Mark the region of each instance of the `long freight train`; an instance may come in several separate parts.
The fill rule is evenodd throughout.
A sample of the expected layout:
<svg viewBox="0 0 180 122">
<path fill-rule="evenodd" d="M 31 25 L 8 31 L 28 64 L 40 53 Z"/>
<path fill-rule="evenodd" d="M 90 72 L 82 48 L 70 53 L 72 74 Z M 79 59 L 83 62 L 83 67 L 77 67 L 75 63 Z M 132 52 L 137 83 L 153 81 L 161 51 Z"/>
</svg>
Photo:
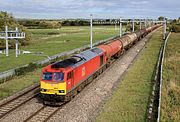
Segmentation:
<svg viewBox="0 0 180 122">
<path fill-rule="evenodd" d="M 146 28 L 134 33 L 128 34 L 124 36 L 110 41 L 109 43 L 100 45 L 98 46 L 75 55 L 59 62 L 57 62 L 47 66 L 47 67 L 43 68 L 42 73 L 40 79 L 40 88 L 41 96 L 44 102 L 50 104 L 48 103 L 53 104 L 58 103 L 58 101 L 68 101 L 79 92 L 88 84 L 95 78 L 100 74 L 111 64 L 112 60 L 112 59 L 117 58 L 123 53 L 123 51 L 129 48 L 135 43 L 152 31 L 162 25 L 154 25 L 154 26 Z"/>
</svg>

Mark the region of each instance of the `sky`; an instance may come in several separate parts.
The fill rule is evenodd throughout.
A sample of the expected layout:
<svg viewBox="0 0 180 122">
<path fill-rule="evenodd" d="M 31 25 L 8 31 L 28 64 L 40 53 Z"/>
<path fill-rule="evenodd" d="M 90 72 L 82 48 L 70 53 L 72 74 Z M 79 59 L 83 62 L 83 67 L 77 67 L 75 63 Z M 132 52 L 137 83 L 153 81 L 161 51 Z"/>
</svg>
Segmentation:
<svg viewBox="0 0 180 122">
<path fill-rule="evenodd" d="M 160 16 L 165 16 L 168 18 L 172 19 L 180 17 L 180 0 L 0 0 L 0 11 L 6 11 L 13 14 L 16 18 L 22 18 L 43 19 L 50 19 L 71 18 L 90 18 L 90 14 L 92 14 L 94 19 L 95 18 L 113 18 L 111 19 L 122 18 L 156 18 Z"/>
</svg>

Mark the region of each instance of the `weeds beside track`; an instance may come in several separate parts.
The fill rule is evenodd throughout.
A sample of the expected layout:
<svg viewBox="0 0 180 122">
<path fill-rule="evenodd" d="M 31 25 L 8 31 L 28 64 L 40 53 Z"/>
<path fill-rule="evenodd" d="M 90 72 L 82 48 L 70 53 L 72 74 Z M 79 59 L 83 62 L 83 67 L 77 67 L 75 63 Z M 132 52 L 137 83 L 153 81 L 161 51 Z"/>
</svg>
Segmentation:
<svg viewBox="0 0 180 122">
<path fill-rule="evenodd" d="M 154 75 L 154 69 L 156 65 L 156 63 L 158 59 L 159 52 L 162 42 L 162 34 L 161 29 L 154 33 L 154 34 L 140 54 L 138 59 L 135 61 L 133 65 L 123 79 L 117 89 L 113 94 L 109 101 L 105 104 L 104 108 L 99 117 L 98 115 L 97 121 L 101 121 L 105 122 L 110 121 L 146 121 L 147 115 L 147 110 L 149 103 L 149 98 L 152 88 L 152 82 L 151 82 Z"/>
<path fill-rule="evenodd" d="M 161 104 L 161 108 L 160 121 L 178 121 L 176 122 L 180 121 L 180 47 L 180 33 L 172 33 L 168 41 L 166 49 L 164 62 L 163 65 L 163 72 L 162 81 L 163 79 L 162 85 Z"/>
</svg>

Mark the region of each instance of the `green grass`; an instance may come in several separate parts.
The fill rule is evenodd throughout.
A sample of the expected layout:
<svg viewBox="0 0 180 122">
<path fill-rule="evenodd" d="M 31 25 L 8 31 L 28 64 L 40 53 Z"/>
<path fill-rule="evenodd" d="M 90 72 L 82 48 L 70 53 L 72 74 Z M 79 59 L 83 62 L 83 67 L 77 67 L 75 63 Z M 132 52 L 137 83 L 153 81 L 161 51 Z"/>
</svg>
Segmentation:
<svg viewBox="0 0 180 122">
<path fill-rule="evenodd" d="M 0 100 L 17 92 L 20 91 L 34 83 L 39 81 L 41 70 L 42 69 L 37 69 L 39 70 L 34 70 L 36 71 L 28 73 L 24 76 L 21 76 L 15 77 L 11 80 L 9 80 L 9 81 L 2 84 L 0 84 Z"/>
<path fill-rule="evenodd" d="M 180 33 L 172 33 L 168 41 L 166 50 L 164 63 L 163 76 L 162 92 L 162 96 L 161 101 L 162 99 L 161 106 L 161 121 L 164 122 L 171 122 L 169 121 L 179 122 L 180 120 L 180 41 Z"/>
<path fill-rule="evenodd" d="M 89 44 L 89 27 L 85 26 L 78 26 L 72 27 L 63 27 L 60 29 L 29 29 L 29 32 L 32 32 L 32 41 L 29 46 L 24 47 L 20 47 L 20 50 L 26 50 L 34 52 L 44 52 L 44 56 L 30 55 L 21 55 L 20 54 L 18 58 L 15 57 L 15 50 L 10 50 L 10 55 L 11 56 L 7 57 L 4 55 L 0 55 L 0 72 L 26 64 L 30 63 L 31 62 L 47 58 L 45 55 L 47 55 L 51 56 L 55 54 L 70 50 Z M 115 26 L 94 26 L 93 31 L 93 42 L 95 42 L 112 37 L 119 34 L 118 28 L 115 32 L 114 27 Z"/>
<path fill-rule="evenodd" d="M 158 59 L 159 52 L 162 41 L 162 31 L 161 29 L 155 33 L 142 51 L 140 55 L 136 60 L 123 79 L 117 88 L 113 93 L 111 97 L 104 106 L 102 111 L 95 121 L 100 122 L 130 122 L 134 121 L 141 122 L 146 121 L 147 115 L 147 107 L 149 103 L 149 99 L 150 93 L 152 89 L 152 81 L 151 83 L 154 73 L 154 69 L 156 65 L 156 63 Z"/>
</svg>

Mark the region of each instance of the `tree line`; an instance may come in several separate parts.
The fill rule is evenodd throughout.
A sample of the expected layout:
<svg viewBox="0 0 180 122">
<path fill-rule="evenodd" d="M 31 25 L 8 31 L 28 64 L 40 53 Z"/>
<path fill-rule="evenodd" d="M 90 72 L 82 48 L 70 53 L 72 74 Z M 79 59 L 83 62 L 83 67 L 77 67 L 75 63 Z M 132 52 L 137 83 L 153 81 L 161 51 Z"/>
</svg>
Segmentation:
<svg viewBox="0 0 180 122">
<path fill-rule="evenodd" d="M 18 20 L 19 24 L 20 24 L 30 29 L 57 29 L 62 27 L 60 26 L 62 26 L 60 21 L 48 20 L 32 20 L 34 19 L 30 20 L 32 19 L 28 20 L 24 19 L 21 20 L 22 19 Z"/>
<path fill-rule="evenodd" d="M 80 20 L 46 20 L 36 19 L 38 20 L 32 19 L 27 20 L 25 19 L 22 19 L 18 20 L 19 23 L 24 26 L 31 29 L 58 29 L 62 27 L 63 26 L 86 26 L 90 24 L 88 21 Z"/>
<path fill-rule="evenodd" d="M 180 17 L 177 19 L 169 20 L 169 22 L 167 23 L 169 31 L 176 32 L 174 33 L 179 33 L 180 31 Z M 162 17 L 161 15 L 158 19 L 158 20 L 163 21 L 164 19 L 163 15 Z M 168 19 L 166 18 L 165 18 L 166 20 Z"/>
<path fill-rule="evenodd" d="M 169 23 L 169 28 L 172 32 L 179 33 L 180 31 L 180 17 L 177 19 L 172 20 L 170 24 Z"/>
</svg>

